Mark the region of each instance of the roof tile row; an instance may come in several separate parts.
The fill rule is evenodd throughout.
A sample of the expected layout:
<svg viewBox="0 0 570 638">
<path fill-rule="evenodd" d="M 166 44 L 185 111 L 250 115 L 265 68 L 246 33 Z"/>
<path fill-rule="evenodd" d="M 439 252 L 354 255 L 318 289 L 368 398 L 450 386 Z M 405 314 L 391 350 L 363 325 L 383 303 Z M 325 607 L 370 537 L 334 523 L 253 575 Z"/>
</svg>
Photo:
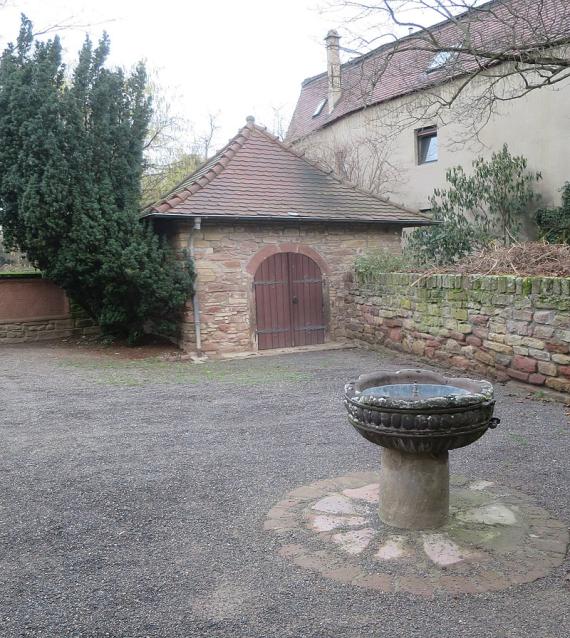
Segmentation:
<svg viewBox="0 0 570 638">
<path fill-rule="evenodd" d="M 282 143 L 275 137 L 249 119 L 248 124 L 218 153 L 165 197 L 145 210 L 145 216 L 217 217 L 320 220 L 324 221 L 389 223 L 408 226 L 431 224 L 427 217 L 358 188 L 322 170 Z"/>
<path fill-rule="evenodd" d="M 354 111 L 442 83 L 452 77 L 463 75 L 490 63 L 488 59 L 462 54 L 452 57 L 449 63 L 433 69 L 429 69 L 437 51 L 430 47 L 420 32 L 382 46 L 341 66 L 342 94 L 331 114 L 325 109 L 314 115 L 317 107 L 328 94 L 328 79 L 326 73 L 305 80 L 286 137 L 287 142 L 293 142 Z M 467 39 L 467 49 L 501 52 L 515 52 L 524 50 L 530 42 L 539 49 L 570 38 L 570 0 L 493 0 L 473 9 L 464 23 L 448 20 L 432 27 L 438 41 L 450 47 L 460 46 Z"/>
</svg>

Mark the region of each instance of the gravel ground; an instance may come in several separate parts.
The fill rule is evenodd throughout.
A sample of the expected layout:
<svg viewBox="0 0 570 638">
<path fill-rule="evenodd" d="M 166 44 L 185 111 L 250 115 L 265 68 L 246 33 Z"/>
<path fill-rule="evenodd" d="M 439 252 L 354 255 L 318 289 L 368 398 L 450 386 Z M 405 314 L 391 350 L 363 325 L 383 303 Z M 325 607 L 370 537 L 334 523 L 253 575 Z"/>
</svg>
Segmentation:
<svg viewBox="0 0 570 638">
<path fill-rule="evenodd" d="M 570 590 L 565 578 L 570 561 L 543 580 L 497 593 L 427 599 L 401 594 L 386 594 L 344 586 L 297 567 L 277 555 L 278 540 L 262 527 L 267 512 L 289 489 L 320 479 L 378 467 L 378 452 L 347 425 L 340 397 L 344 381 L 380 366 L 397 368 L 414 364 L 406 355 L 348 350 L 313 352 L 200 365 L 146 360 L 132 361 L 52 345 L 0 347 L 1 500 L 0 525 L 0 637 L 174 637 L 329 638 L 398 637 L 559 638 L 570 630 Z M 559 519 L 570 522 L 570 424 L 563 404 L 528 399 L 521 391 L 497 387 L 500 426 L 471 447 L 451 453 L 452 472 L 474 479 L 488 479 L 525 492 Z"/>
</svg>

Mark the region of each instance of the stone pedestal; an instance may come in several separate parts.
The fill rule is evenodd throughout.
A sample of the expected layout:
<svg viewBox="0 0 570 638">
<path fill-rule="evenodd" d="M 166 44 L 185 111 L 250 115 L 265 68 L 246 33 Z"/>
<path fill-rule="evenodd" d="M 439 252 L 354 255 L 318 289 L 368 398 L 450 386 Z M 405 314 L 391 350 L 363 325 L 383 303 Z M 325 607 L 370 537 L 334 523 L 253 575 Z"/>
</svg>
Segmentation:
<svg viewBox="0 0 570 638">
<path fill-rule="evenodd" d="M 379 514 L 381 521 L 392 526 L 405 529 L 434 529 L 442 526 L 448 521 L 449 507 L 449 475 L 448 452 L 435 456 L 431 455 L 411 454 L 392 449 L 383 448 L 380 478 L 380 495 Z"/>
</svg>

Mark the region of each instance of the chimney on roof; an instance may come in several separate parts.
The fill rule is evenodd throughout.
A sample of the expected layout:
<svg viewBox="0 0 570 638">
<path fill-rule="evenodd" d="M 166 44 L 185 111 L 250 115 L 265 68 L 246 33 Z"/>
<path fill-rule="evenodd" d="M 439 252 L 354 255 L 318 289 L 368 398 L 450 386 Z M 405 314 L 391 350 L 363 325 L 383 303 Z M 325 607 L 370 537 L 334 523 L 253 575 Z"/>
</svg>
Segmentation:
<svg viewBox="0 0 570 638">
<path fill-rule="evenodd" d="M 341 69 L 339 49 L 340 36 L 336 30 L 330 30 L 325 38 L 327 55 L 328 96 L 328 113 L 332 112 L 341 95 L 342 88 L 341 85 Z"/>
</svg>

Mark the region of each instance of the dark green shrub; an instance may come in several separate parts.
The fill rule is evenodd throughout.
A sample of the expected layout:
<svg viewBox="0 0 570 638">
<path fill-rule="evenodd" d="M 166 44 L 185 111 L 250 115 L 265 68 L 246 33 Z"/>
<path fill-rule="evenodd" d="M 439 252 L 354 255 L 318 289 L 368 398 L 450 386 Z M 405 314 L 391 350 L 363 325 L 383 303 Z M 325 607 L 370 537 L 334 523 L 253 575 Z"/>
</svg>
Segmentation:
<svg viewBox="0 0 570 638">
<path fill-rule="evenodd" d="M 0 221 L 7 246 L 24 251 L 31 263 L 57 284 L 95 320 L 106 334 L 135 342 L 147 329 L 173 333 L 179 311 L 192 291 L 193 276 L 187 262 L 177 262 L 170 250 L 138 217 L 144 142 L 152 106 L 145 94 L 146 75 L 142 64 L 130 75 L 104 67 L 110 46 L 106 35 L 94 50 L 88 38 L 80 51 L 78 63 L 72 75 L 67 78 L 61 57 L 61 46 L 58 38 L 44 42 L 34 42 L 31 22 L 24 17 L 17 42 L 8 46 L 0 59 Z"/>
<path fill-rule="evenodd" d="M 562 204 L 558 207 L 537 210 L 536 221 L 539 228 L 540 238 L 550 243 L 557 244 L 570 244 L 570 182 L 566 182 L 562 190 Z"/>
</svg>

